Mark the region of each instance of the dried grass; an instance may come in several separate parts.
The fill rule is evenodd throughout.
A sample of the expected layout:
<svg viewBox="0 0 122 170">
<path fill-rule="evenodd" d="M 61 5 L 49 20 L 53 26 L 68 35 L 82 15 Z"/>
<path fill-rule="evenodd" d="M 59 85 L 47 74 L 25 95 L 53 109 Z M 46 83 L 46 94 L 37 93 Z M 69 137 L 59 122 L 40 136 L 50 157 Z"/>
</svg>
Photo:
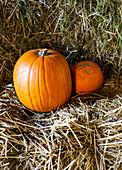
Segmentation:
<svg viewBox="0 0 122 170">
<path fill-rule="evenodd" d="M 0 0 L 0 89 L 0 169 L 34 169 L 81 170 L 120 170 L 122 163 L 122 95 L 121 56 L 121 1 L 98 0 L 96 1 L 90 0 L 81 1 L 66 0 L 56 1 L 16 0 Z M 104 84 L 97 92 L 90 95 L 82 96 L 73 94 L 68 103 L 54 111 L 47 113 L 38 113 L 30 111 L 21 104 L 16 95 L 12 82 L 12 73 L 16 61 L 22 54 L 28 50 L 43 47 L 56 49 L 65 56 L 70 66 L 79 61 L 88 59 L 96 62 L 102 69 L 104 76 Z"/>
<path fill-rule="evenodd" d="M 23 0 L 1 0 L 0 3 L 0 70 L 0 84 L 1 88 L 4 84 L 12 83 L 12 76 L 13 68 L 17 59 L 25 52 L 31 49 L 40 48 L 40 47 L 55 48 L 59 50 L 67 59 L 70 66 L 76 62 L 87 59 L 92 60 L 99 64 L 102 68 L 102 69 L 106 76 L 110 71 L 115 74 L 115 78 L 120 75 L 121 67 L 121 13 L 121 4 L 119 0 L 115 1 L 104 0 L 98 1 L 87 0 L 83 1 L 71 1 L 73 0 L 63 1 L 41 1 L 31 0 L 27 1 Z M 109 75 L 110 78 L 110 72 Z"/>
<path fill-rule="evenodd" d="M 120 168 L 120 164 L 122 163 L 122 121 L 121 117 L 122 113 L 122 98 L 117 94 L 113 99 L 103 98 L 99 95 L 99 99 L 95 101 L 92 100 L 98 98 L 98 94 L 93 94 L 89 96 L 73 96 L 70 100 L 66 105 L 59 108 L 54 112 L 46 113 L 42 113 L 42 114 L 29 111 L 20 103 L 15 93 L 13 86 L 11 84 L 6 86 L 4 91 L 0 95 L 0 104 L 1 108 L 0 121 L 0 152 L 1 150 L 0 159 L 0 165 L 2 169 L 6 167 L 9 169 L 19 168 L 28 169 L 64 169 L 62 170 L 71 169 L 82 169 L 86 170 L 95 169 L 103 170 L 107 168 L 108 169 L 115 169 Z"/>
</svg>

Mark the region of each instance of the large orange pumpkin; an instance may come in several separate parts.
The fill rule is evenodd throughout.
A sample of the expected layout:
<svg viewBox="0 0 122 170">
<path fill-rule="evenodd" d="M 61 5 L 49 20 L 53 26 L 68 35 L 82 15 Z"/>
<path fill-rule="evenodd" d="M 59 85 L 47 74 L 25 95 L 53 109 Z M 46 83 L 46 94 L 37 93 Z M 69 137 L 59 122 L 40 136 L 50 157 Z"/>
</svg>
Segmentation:
<svg viewBox="0 0 122 170">
<path fill-rule="evenodd" d="M 71 67 L 71 71 L 73 83 L 73 86 L 74 92 L 79 93 L 85 95 L 83 94 L 88 94 L 95 91 L 99 89 L 103 82 L 103 75 L 101 70 L 99 66 L 95 63 L 91 61 L 82 61 L 80 62 L 79 62 Z"/>
<path fill-rule="evenodd" d="M 53 50 L 47 49 L 34 49 L 36 50 L 31 50 L 23 54 L 18 60 L 15 66 L 13 74 L 13 80 L 16 93 L 21 102 L 28 108 L 34 111 L 43 112 L 47 112 L 53 110 L 54 110 L 59 106 L 67 102 L 71 94 L 72 88 L 70 69 L 66 60 L 59 52 Z"/>
</svg>

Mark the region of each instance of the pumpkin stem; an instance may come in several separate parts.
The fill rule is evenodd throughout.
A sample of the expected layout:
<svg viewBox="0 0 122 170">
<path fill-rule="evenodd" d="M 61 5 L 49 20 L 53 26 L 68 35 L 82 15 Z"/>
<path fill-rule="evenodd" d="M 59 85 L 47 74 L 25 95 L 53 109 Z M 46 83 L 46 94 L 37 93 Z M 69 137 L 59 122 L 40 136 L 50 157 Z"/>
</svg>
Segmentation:
<svg viewBox="0 0 122 170">
<path fill-rule="evenodd" d="M 46 48 L 41 50 L 38 52 L 38 55 L 43 57 L 48 55 L 48 50 Z"/>
</svg>

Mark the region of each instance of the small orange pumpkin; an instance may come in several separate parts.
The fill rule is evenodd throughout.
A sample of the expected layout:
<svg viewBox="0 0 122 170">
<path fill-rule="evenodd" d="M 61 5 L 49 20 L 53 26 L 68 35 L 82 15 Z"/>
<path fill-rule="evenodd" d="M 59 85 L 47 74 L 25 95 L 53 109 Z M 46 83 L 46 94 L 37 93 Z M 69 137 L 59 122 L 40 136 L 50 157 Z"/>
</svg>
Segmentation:
<svg viewBox="0 0 122 170">
<path fill-rule="evenodd" d="M 62 105 L 66 102 L 67 102 L 71 94 L 72 88 L 71 76 L 69 67 L 67 62 L 65 58 L 58 52 L 53 50 L 45 49 L 34 49 L 36 50 L 31 50 L 23 54 L 18 60 L 14 68 L 13 77 L 14 86 L 18 97 L 23 104 L 28 108 L 34 111 L 43 112 L 48 112 L 52 110 L 55 110 L 58 106 Z"/>
<path fill-rule="evenodd" d="M 71 67 L 71 71 L 73 83 L 74 88 L 73 86 L 73 88 L 75 92 L 75 93 L 79 93 L 83 95 L 86 94 L 88 94 L 97 90 L 100 88 L 103 82 L 103 75 L 101 70 L 99 66 L 95 63 L 91 61 L 83 61 L 79 62 Z"/>
</svg>

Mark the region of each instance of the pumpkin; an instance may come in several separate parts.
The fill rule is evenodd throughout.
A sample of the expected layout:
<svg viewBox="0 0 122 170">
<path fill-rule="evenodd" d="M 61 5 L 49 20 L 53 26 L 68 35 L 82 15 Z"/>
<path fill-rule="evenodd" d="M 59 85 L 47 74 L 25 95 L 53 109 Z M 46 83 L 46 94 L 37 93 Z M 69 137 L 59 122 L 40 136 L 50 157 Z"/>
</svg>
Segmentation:
<svg viewBox="0 0 122 170">
<path fill-rule="evenodd" d="M 72 88 L 71 75 L 69 66 L 65 58 L 58 52 L 54 50 L 46 49 L 34 49 L 36 50 L 32 50 L 28 51 L 21 56 L 16 63 L 14 68 L 13 75 L 13 80 L 16 93 L 21 103 L 31 110 L 39 112 L 48 112 L 52 110 L 54 110 L 59 106 L 65 104 L 68 100 L 71 94 Z"/>
<path fill-rule="evenodd" d="M 103 82 L 103 76 L 102 72 L 100 68 L 97 64 L 92 61 L 82 61 L 75 64 L 71 67 L 71 71 L 73 84 L 73 88 L 75 93 L 79 93 L 83 95 L 86 94 L 90 94 L 90 93 L 95 91 L 99 89 L 101 86 Z"/>
</svg>

